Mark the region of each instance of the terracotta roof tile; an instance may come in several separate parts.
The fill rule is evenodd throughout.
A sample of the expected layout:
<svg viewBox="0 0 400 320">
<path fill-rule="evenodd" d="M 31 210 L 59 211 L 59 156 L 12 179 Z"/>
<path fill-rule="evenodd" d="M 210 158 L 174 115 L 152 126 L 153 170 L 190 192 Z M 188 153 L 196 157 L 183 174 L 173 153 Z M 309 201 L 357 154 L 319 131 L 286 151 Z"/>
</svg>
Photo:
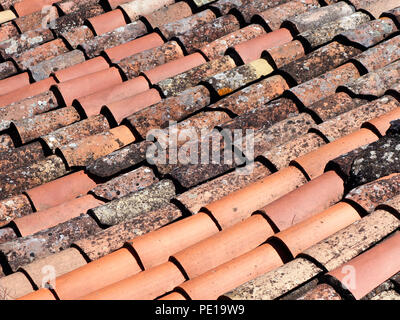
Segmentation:
<svg viewBox="0 0 400 320">
<path fill-rule="evenodd" d="M 110 227 L 93 235 L 77 241 L 73 244 L 76 246 L 88 257 L 92 260 L 96 260 L 122 247 L 126 241 L 143 235 L 156 230 L 169 224 L 182 217 L 182 212 L 173 205 L 171 204 L 164 204 L 163 208 L 150 212 L 144 215 L 140 215 L 133 217 L 129 220 Z"/>
<path fill-rule="evenodd" d="M 42 287 L 43 274 L 42 272 L 43 268 L 50 265 L 54 267 L 56 274 L 56 278 L 62 275 L 78 268 L 85 265 L 86 261 L 77 249 L 73 248 L 70 248 L 38 260 L 24 266 L 20 269 L 27 274 L 33 282 L 38 288 Z"/>
<path fill-rule="evenodd" d="M 158 66 L 153 69 L 144 71 L 143 73 L 152 84 L 158 83 L 158 82 L 186 71 L 199 66 L 200 65 L 206 63 L 205 58 L 199 53 L 194 53 L 189 55 L 188 55 L 169 62 L 165 64 Z"/>
<path fill-rule="evenodd" d="M 334 94 L 338 86 L 343 85 L 353 80 L 358 78 L 360 74 L 358 70 L 352 63 L 347 63 L 339 67 L 329 71 L 320 76 L 314 78 L 308 81 L 298 85 L 290 89 L 290 92 L 294 94 L 299 101 L 306 107 L 307 107 L 320 100 Z"/>
<path fill-rule="evenodd" d="M 41 45 L 26 51 L 14 57 L 14 59 L 18 66 L 22 69 L 28 69 L 36 64 L 45 60 L 53 58 L 59 55 L 68 51 L 67 47 L 61 39 L 56 39 L 49 42 L 42 44 Z"/>
<path fill-rule="evenodd" d="M 352 180 L 356 183 L 361 184 L 369 182 L 381 177 L 397 172 L 395 159 L 398 157 L 396 147 L 398 145 L 398 141 L 397 137 L 390 134 L 388 134 L 375 143 L 368 146 L 357 155 L 355 159 L 350 174 Z M 366 172 L 372 168 L 375 172 Z M 391 166 L 387 167 L 388 163 L 393 163 Z M 397 113 L 396 118 L 399 117 Z M 365 163 L 361 162 L 365 161 Z"/>
<path fill-rule="evenodd" d="M 266 50 L 272 48 L 279 48 L 283 45 L 288 44 L 292 40 L 292 36 L 288 29 L 282 28 L 272 32 L 261 35 L 255 38 L 238 44 L 232 47 L 235 51 L 240 57 L 244 63 L 248 63 L 257 59 L 261 57 L 262 53 Z"/>
<path fill-rule="evenodd" d="M 5 199 L 0 202 L 0 222 L 0 226 L 4 226 L 16 218 L 24 216 L 32 213 L 33 211 L 31 204 L 27 196 L 23 195 L 18 195 L 13 197 Z"/>
<path fill-rule="evenodd" d="M 164 45 L 164 41 L 159 34 L 154 32 L 149 34 L 148 34 L 141 37 L 124 43 L 113 47 L 107 48 L 104 50 L 104 54 L 108 57 L 111 62 L 117 62 L 123 59 L 138 53 Z"/>
<path fill-rule="evenodd" d="M 304 13 L 299 14 L 289 18 L 285 22 L 287 23 L 299 33 L 301 33 L 311 29 L 318 30 L 322 25 L 350 15 L 354 12 L 354 8 L 348 4 L 344 2 L 340 1 L 340 2 L 327 6 L 319 8 L 311 9 Z"/>
<path fill-rule="evenodd" d="M 386 290 L 388 291 L 384 291 L 371 298 L 371 300 L 399 300 L 400 296 L 395 290 Z"/>
<path fill-rule="evenodd" d="M 215 201 L 219 200 L 233 192 L 237 191 L 271 174 L 270 170 L 261 164 L 256 162 L 255 162 L 242 169 L 244 173 L 249 170 L 249 174 L 239 174 L 235 171 L 224 175 L 215 179 L 193 188 L 177 196 L 176 199 L 185 206 L 185 208 L 195 214 L 203 207 Z"/>
<path fill-rule="evenodd" d="M 5 10 L 9 9 L 11 6 L 20 1 L 21 0 L 1 0 L 0 3 L 2 9 Z"/>
<path fill-rule="evenodd" d="M 308 292 L 302 297 L 298 300 L 342 300 L 341 296 L 336 292 L 334 288 L 327 284 L 321 284 L 312 290 Z"/>
<path fill-rule="evenodd" d="M 31 293 L 19 298 L 21 300 L 28 300 L 26 301 L 39 299 L 42 300 L 57 300 L 53 293 L 49 290 L 45 289 L 41 289 L 32 293 Z"/>
<path fill-rule="evenodd" d="M 209 78 L 206 82 L 212 87 L 219 96 L 224 96 L 243 87 L 248 84 L 256 80 L 273 72 L 273 70 L 266 60 L 262 59 L 258 59 L 249 63 L 213 76 Z"/>
<path fill-rule="evenodd" d="M 236 7 L 236 8 L 242 15 L 247 23 L 250 23 L 252 17 L 257 13 L 264 11 L 269 8 L 273 7 L 280 4 L 284 2 L 285 1 L 279 0 L 270 1 L 264 0 L 260 0 L 262 1 L 252 2 L 240 1 L 243 3 L 240 7 Z"/>
<path fill-rule="evenodd" d="M 53 5 L 60 9 L 64 14 L 67 14 L 76 12 L 86 8 L 86 7 L 91 5 L 97 2 L 96 0 L 86 0 L 82 1 L 72 0 L 60 0 L 62 1 L 57 1 L 53 3 Z"/>
<path fill-rule="evenodd" d="M 156 300 L 169 300 L 173 301 L 182 300 L 182 301 L 187 299 L 181 294 L 177 292 L 172 292 L 166 295 L 165 295 L 158 299 Z"/>
<path fill-rule="evenodd" d="M 350 15 L 351 16 L 346 16 L 332 22 L 326 23 L 316 29 L 308 29 L 307 31 L 300 33 L 298 37 L 306 40 L 311 47 L 316 47 L 325 43 L 333 39 L 337 35 L 343 32 L 348 30 L 352 30 L 369 21 L 370 17 L 366 14 L 361 12 L 357 12 Z"/>
<path fill-rule="evenodd" d="M 201 49 L 205 45 L 219 38 L 237 30 L 240 29 L 240 25 L 236 17 L 232 15 L 227 15 L 218 18 L 197 28 L 193 28 L 187 31 L 176 36 L 177 39 L 181 42 L 188 53 L 193 53 L 197 49 Z"/>
<path fill-rule="evenodd" d="M 10 61 L 6 61 L 2 63 L 0 63 L 0 78 L 1 80 L 13 75 L 17 73 L 17 70 L 13 63 Z"/>
<path fill-rule="evenodd" d="M 219 139 L 222 143 L 223 139 L 219 133 L 214 129 L 218 124 L 228 122 L 231 118 L 226 112 L 222 111 L 206 111 L 197 114 L 179 123 L 173 125 L 168 128 L 163 130 L 163 134 L 156 136 L 159 143 L 162 143 L 168 141 L 170 135 L 173 135 L 177 134 L 179 138 L 177 142 L 173 142 L 166 148 L 171 148 L 175 145 L 181 146 L 187 142 L 192 143 L 189 139 L 185 134 L 191 130 L 196 133 L 200 135 L 202 133 L 206 136 L 205 139 L 209 139 L 215 134 L 216 139 Z M 181 132 L 184 136 L 181 138 Z"/>
<path fill-rule="evenodd" d="M 185 2 L 177 2 L 164 7 L 157 10 L 151 13 L 145 14 L 144 13 L 143 17 L 152 28 L 160 27 L 165 24 L 183 19 L 188 17 L 192 15 L 192 11 L 189 5 Z"/>
<path fill-rule="evenodd" d="M 118 5 L 128 2 L 128 0 L 107 0 L 106 2 L 109 4 L 112 9 L 115 9 Z"/>
<path fill-rule="evenodd" d="M 338 38 L 342 38 L 355 44 L 361 45 L 366 48 L 370 47 L 379 42 L 383 40 L 389 35 L 395 32 L 397 29 L 395 25 L 392 20 L 388 19 L 379 19 L 367 22 L 356 28 L 342 32 Z"/>
<path fill-rule="evenodd" d="M 283 21 L 291 17 L 305 12 L 311 9 L 320 7 L 318 1 L 312 0 L 302 1 L 297 0 L 293 1 L 285 2 L 284 3 L 274 6 L 264 11 L 257 14 L 253 19 L 261 19 L 267 25 L 269 29 L 274 30 L 279 29 Z"/>
<path fill-rule="evenodd" d="M 39 10 L 29 14 L 30 15 L 24 15 L 14 20 L 14 23 L 18 29 L 21 33 L 24 33 L 28 31 L 38 29 L 42 27 L 42 21 L 46 21 L 47 20 L 49 16 L 48 17 L 49 12 L 51 12 L 51 17 L 55 19 L 54 20 L 58 18 L 59 17 L 59 13 L 57 11 L 55 7 L 51 7 L 50 11 L 48 12 L 42 12 L 41 7 Z"/>
<path fill-rule="evenodd" d="M 331 206 L 342 198 L 344 189 L 343 180 L 336 174 L 332 172 L 328 172 L 323 175 L 291 192 L 260 209 L 263 213 L 264 212 L 279 230 L 284 230 L 294 225 Z M 324 186 L 324 193 L 320 192 L 318 199 L 315 199 L 315 188 Z"/>
<path fill-rule="evenodd" d="M 129 18 L 132 22 L 133 21 L 137 20 L 140 16 L 148 14 L 161 8 L 164 6 L 170 5 L 175 1 L 171 0 L 156 0 L 151 3 L 146 2 L 146 0 L 141 0 L 137 1 L 132 1 L 120 4 L 119 6 L 125 13 Z"/>
<path fill-rule="evenodd" d="M 18 148 L 14 148 L 3 152 L 0 155 L 1 162 L 0 167 L 1 172 L 11 171 L 17 169 L 23 166 L 28 166 L 33 164 L 38 161 L 43 160 L 45 156 L 43 149 L 40 143 L 36 142 L 37 143 L 32 143 Z"/>
<path fill-rule="evenodd" d="M 203 86 L 195 86 L 197 87 L 190 88 L 175 96 L 170 97 L 158 103 L 138 111 L 131 115 L 128 119 L 137 132 L 144 138 L 150 130 L 158 128 L 164 128 L 168 126 L 170 121 L 179 121 L 184 119 L 184 118 L 206 106 L 210 103 L 210 92 Z"/>
<path fill-rule="evenodd" d="M 222 294 L 233 289 L 244 282 L 248 280 L 264 273 L 269 270 L 279 267 L 283 264 L 282 259 L 271 245 L 266 244 L 259 247 L 255 250 L 249 252 L 227 263 L 223 264 L 216 268 L 207 272 L 200 276 L 183 283 L 178 288 L 193 300 L 212 299 L 216 299 Z"/>
<path fill-rule="evenodd" d="M 237 129 L 238 130 L 242 129 L 244 134 L 246 129 L 253 129 L 257 130 L 263 127 L 268 127 L 274 124 L 298 113 L 298 109 L 296 105 L 291 99 L 282 98 L 269 103 L 268 103 L 263 106 L 254 109 L 246 113 L 240 115 L 229 122 L 221 125 L 220 128 L 224 129 L 229 130 Z"/>
<path fill-rule="evenodd" d="M 399 50 L 398 48 L 400 40 L 400 36 L 396 36 L 371 48 L 355 57 L 353 58 L 357 61 L 369 72 L 375 71 L 393 62 L 399 58 Z"/>
<path fill-rule="evenodd" d="M 86 137 L 79 140 L 60 147 L 59 150 L 66 162 L 70 167 L 81 166 L 86 166 L 91 162 L 125 146 L 135 141 L 135 139 L 129 128 L 123 125 L 95 135 Z"/>
<path fill-rule="evenodd" d="M 393 0 L 387 1 L 380 0 L 376 1 L 366 0 L 352 0 L 351 2 L 355 7 L 357 10 L 362 9 L 367 11 L 371 14 L 376 18 L 377 18 L 385 11 L 393 8 L 399 5 L 398 1 Z"/>
<path fill-rule="evenodd" d="M 58 35 L 61 35 L 65 33 L 74 32 L 75 29 L 83 25 L 87 19 L 98 15 L 103 13 L 105 11 L 100 4 L 96 3 L 84 3 L 85 7 L 78 11 L 71 12 L 58 18 L 54 21 L 54 27 L 51 27 L 54 32 Z"/>
<path fill-rule="evenodd" d="M 220 14 L 223 15 L 224 15 L 228 14 L 230 10 L 234 8 L 238 8 L 246 4 L 246 1 L 242 0 L 232 0 L 234 1 L 228 0 L 219 0 L 212 3 L 211 6 L 218 9 Z M 278 2 L 279 1 L 274 1 L 274 3 Z"/>
<path fill-rule="evenodd" d="M 170 41 L 161 46 L 138 53 L 126 58 L 122 59 L 118 64 L 128 78 L 131 79 L 138 76 L 141 72 L 149 70 L 166 63 L 174 60 L 178 58 L 183 57 L 183 53 L 181 48 L 176 41 Z"/>
<path fill-rule="evenodd" d="M 142 190 L 129 194 L 102 206 L 97 207 L 92 210 L 93 214 L 102 225 L 114 225 L 129 219 L 138 215 L 157 210 L 169 202 L 169 200 L 175 196 L 175 188 L 173 184 L 170 180 L 162 180 Z M 132 205 L 140 203 L 138 207 Z"/>
<path fill-rule="evenodd" d="M 242 286 L 243 290 L 247 290 L 259 284 L 259 281 L 267 281 L 265 282 L 260 282 L 267 286 L 266 290 L 279 289 L 281 285 L 292 285 L 293 289 L 293 281 L 298 284 L 308 280 L 312 277 L 318 274 L 321 270 L 312 265 L 304 266 L 303 259 L 297 259 L 292 263 L 288 263 L 286 269 L 286 265 L 278 269 L 277 272 L 271 272 L 265 276 L 259 278 L 249 282 Z M 336 210 L 340 210 L 345 209 L 344 205 L 353 212 L 353 217 L 345 211 L 342 222 L 344 227 L 351 223 L 354 219 L 359 220 L 360 218 L 356 210 L 353 209 L 349 206 L 344 204 L 340 207 L 339 204 L 325 211 L 306 221 L 277 234 L 276 236 L 286 242 L 292 250 L 302 250 L 300 245 L 304 244 L 304 248 L 306 248 L 307 244 L 301 241 L 309 241 L 303 237 L 302 237 L 296 241 L 295 239 L 297 232 L 301 232 L 303 231 L 302 227 L 311 226 L 316 223 L 316 225 L 320 224 L 320 221 L 324 221 L 330 216 L 337 218 L 341 217 L 333 214 Z M 318 241 L 319 237 L 323 239 L 336 230 L 340 229 L 340 224 L 334 227 L 332 223 L 333 230 L 326 229 L 327 234 L 323 236 L 322 234 L 318 236 L 318 232 L 323 232 L 324 228 L 318 227 L 317 232 L 312 234 L 316 236 L 313 241 Z M 299 271 L 293 269 L 292 265 L 297 266 L 302 265 L 306 268 L 305 272 L 299 277 L 293 273 Z M 277 292 L 261 290 L 264 295 L 277 294 Z M 281 278 L 277 282 L 275 277 L 271 284 L 269 281 L 271 275 Z M 235 291 L 232 295 L 239 294 L 248 294 L 247 292 Z M 225 265 L 234 266 L 235 260 L 233 260 Z M 253 293 L 253 300 L 258 296 L 258 291 Z M 279 294 L 286 293 L 287 288 L 284 288 L 284 291 Z M 205 292 L 203 297 L 208 297 Z M 257 250 L 258 249 L 254 249 L 254 255 Z M 313 244 L 312 240 L 308 245 Z M 287 272 L 282 273 L 283 269 Z M 329 225 L 324 225 L 328 228 L 329 228 Z M 207 284 L 210 285 L 211 281 Z M 277 296 L 272 297 L 276 298 Z"/>
<path fill-rule="evenodd" d="M 224 55 L 227 49 L 241 43 L 246 42 L 251 39 L 258 37 L 260 35 L 265 33 L 265 30 L 261 26 L 254 24 L 248 26 L 228 34 L 215 40 L 207 44 L 199 50 L 211 60 L 216 59 Z M 284 37 L 281 41 L 285 41 Z M 252 60 L 261 57 L 259 56 Z"/>
<path fill-rule="evenodd" d="M 47 78 L 53 73 L 67 68 L 71 66 L 76 65 L 85 61 L 84 55 L 81 51 L 77 50 L 73 50 L 57 56 L 51 59 L 46 60 L 39 63 L 29 68 L 30 71 L 34 80 L 37 81 L 43 80 Z"/>
<path fill-rule="evenodd" d="M 78 299 L 87 300 L 108 300 L 131 299 L 152 299 L 163 293 L 167 292 L 173 289 L 177 283 L 182 283 L 185 279 L 182 273 L 175 264 L 169 262 L 138 274 L 128 278 L 104 287 L 85 296 L 82 296 Z M 130 292 L 127 296 L 123 292 Z"/>
<path fill-rule="evenodd" d="M 125 25 L 103 34 L 95 37 L 89 40 L 84 41 L 79 44 L 80 46 L 85 52 L 91 58 L 100 54 L 103 50 L 111 48 L 121 44 L 135 39 L 136 37 L 144 35 L 148 31 L 144 23 L 140 21 L 136 21 L 129 24 Z"/>
<path fill-rule="evenodd" d="M 231 57 L 227 56 L 222 57 L 202 64 L 187 71 L 178 74 L 178 75 L 170 77 L 167 79 L 159 81 L 156 84 L 157 86 L 162 92 L 165 97 L 175 96 L 188 89 L 216 74 L 218 74 L 232 69 L 237 66 L 234 61 Z"/>
<path fill-rule="evenodd" d="M 262 154 L 265 159 L 276 168 L 280 170 L 288 166 L 292 160 L 318 149 L 326 143 L 324 139 L 319 135 L 315 133 L 308 133 L 292 140 L 286 143 L 279 145 L 268 150 Z"/>
<path fill-rule="evenodd" d="M 14 220 L 15 225 L 17 226 L 18 230 L 22 237 L 28 236 L 47 229 L 51 228 L 76 217 L 83 213 L 85 213 L 90 209 L 102 205 L 104 202 L 95 198 L 91 195 L 88 195 L 79 197 L 50 208 L 36 212 Z"/>
<path fill-rule="evenodd" d="M 167 261 L 170 255 L 188 247 L 218 232 L 219 230 L 211 218 L 206 213 L 199 213 L 176 222 L 158 230 L 130 240 L 129 243 L 137 253 L 145 269 L 161 264 Z"/>
<path fill-rule="evenodd" d="M 91 189 L 90 193 L 94 195 L 98 198 L 103 199 L 110 201 L 121 198 L 128 195 L 133 192 L 143 189 L 159 181 L 155 176 L 153 172 L 150 168 L 144 167 L 139 168 L 114 178 Z"/>
<path fill-rule="evenodd" d="M 0 244 L 1 250 L 5 254 L 6 260 L 12 270 L 16 271 L 19 267 L 32 262 L 34 260 L 46 257 L 58 252 L 64 248 L 68 248 L 72 243 L 100 231 L 101 229 L 95 221 L 89 215 L 82 215 L 79 217 L 75 218 L 49 229 L 41 231 L 33 235 L 22 238 L 15 239 L 9 242 Z M 34 247 L 31 243 L 35 243 Z"/>
<path fill-rule="evenodd" d="M 109 65 L 103 57 L 97 57 L 92 59 L 91 59 L 75 65 L 69 67 L 62 70 L 55 71 L 54 76 L 57 80 L 57 81 L 61 83 L 87 75 L 93 73 L 108 69 Z"/>
<path fill-rule="evenodd" d="M 68 106 L 71 105 L 74 99 L 88 95 L 109 87 L 110 86 L 118 84 L 122 82 L 121 75 L 119 71 L 116 67 L 112 67 L 107 69 L 100 71 L 92 73 L 57 84 L 54 86 L 58 94 L 62 97 L 64 104 Z"/>
<path fill-rule="evenodd" d="M 346 198 L 355 202 L 366 210 L 371 210 L 381 203 L 385 202 L 396 195 L 398 192 L 398 186 L 399 186 L 397 182 L 398 176 L 397 174 L 392 174 L 387 176 L 358 187 L 352 190 L 347 194 Z"/>
<path fill-rule="evenodd" d="M 388 9 L 380 16 L 387 18 L 386 17 L 391 19 L 395 22 L 398 22 L 398 17 L 400 8 L 399 6 Z"/>
<path fill-rule="evenodd" d="M 82 25 L 71 30 L 63 32 L 60 35 L 71 47 L 76 49 L 79 45 L 86 42 L 87 41 L 91 40 L 94 36 L 94 34 L 88 26 Z"/>
<path fill-rule="evenodd" d="M 396 82 L 399 73 L 399 69 L 400 63 L 396 61 L 374 72 L 370 72 L 359 78 L 346 84 L 345 87 L 352 96 L 375 98 L 382 96 L 387 90 L 392 89 Z"/>
<path fill-rule="evenodd" d="M 287 292 L 299 286 L 321 272 L 322 270 L 310 261 L 302 258 L 298 258 L 289 262 L 282 266 L 245 283 L 238 287 L 224 294 L 223 297 L 233 300 L 270 300 L 275 299 L 283 295 Z"/>
<path fill-rule="evenodd" d="M 305 56 L 282 67 L 281 70 L 285 72 L 289 75 L 299 84 L 309 80 L 339 66 L 344 62 L 361 52 L 360 50 L 353 47 L 343 45 L 336 42 L 332 42 L 312 52 Z"/>
<path fill-rule="evenodd" d="M 123 26 L 127 23 L 125 17 L 121 9 L 115 9 L 117 10 L 110 11 L 97 16 L 92 17 L 88 19 L 88 22 L 97 35 L 101 35 Z"/>
<path fill-rule="evenodd" d="M 152 105 L 156 104 L 162 100 L 160 93 L 155 89 L 150 89 L 141 93 L 128 97 L 125 99 L 120 100 L 109 103 L 102 109 L 107 111 L 108 113 L 112 115 L 113 119 L 116 123 L 120 123 L 126 118 L 135 113 Z"/>
<path fill-rule="evenodd" d="M 192 29 L 200 28 L 200 26 L 213 21 L 216 17 L 212 10 L 206 9 L 208 10 L 200 11 L 200 12 L 185 18 L 175 21 L 170 22 L 162 25 L 157 28 L 160 32 L 166 39 L 170 40 L 180 34 L 182 34 Z"/>
<path fill-rule="evenodd" d="M 55 130 L 80 120 L 80 116 L 74 107 L 65 107 L 34 116 L 34 117 L 21 120 L 13 121 L 12 126 L 15 130 L 21 142 L 24 144 L 40 137 Z"/>
<path fill-rule="evenodd" d="M 373 142 L 377 140 L 377 136 L 367 129 L 361 129 L 323 146 L 317 150 L 296 159 L 292 162 L 301 167 L 307 174 L 312 179 L 322 174 L 323 171 L 327 163 L 331 160 L 342 154 L 344 154 L 354 149 Z"/>
<path fill-rule="evenodd" d="M 394 99 L 389 96 L 385 96 L 379 99 L 355 108 L 352 110 L 337 116 L 318 125 L 314 128 L 324 135 L 327 140 L 332 141 L 343 137 L 354 132 L 361 127 L 364 123 L 372 118 L 378 117 L 398 108 L 400 104 Z"/>
<path fill-rule="evenodd" d="M 266 264 L 260 261 L 267 261 L 277 254 L 269 249 L 270 245 L 264 245 L 247 253 L 242 256 L 235 259 L 181 285 L 180 288 L 189 288 L 202 296 L 191 296 L 191 298 L 198 299 L 214 299 L 220 295 L 223 290 L 229 290 L 229 283 L 224 279 L 225 277 L 221 271 L 232 272 L 237 272 L 242 269 L 247 271 L 245 276 L 239 278 L 242 282 L 256 277 L 264 272 L 274 269 L 280 264 L 273 266 Z M 279 281 L 276 281 L 276 277 L 269 284 L 269 274 L 259 278 L 242 286 L 243 290 L 250 289 L 251 294 L 260 297 L 259 292 L 263 294 L 277 294 L 277 292 L 270 292 L 262 290 L 253 292 L 249 287 L 264 280 L 268 290 L 273 286 L 292 285 L 296 282 L 300 284 L 304 281 L 317 274 L 320 270 L 310 263 L 305 264 L 303 259 L 296 259 L 293 263 L 289 263 L 279 269 L 280 273 L 270 272 L 274 276 L 278 276 Z M 305 273 L 297 274 L 299 270 L 293 269 L 293 266 L 303 266 Z M 287 288 L 279 288 L 284 291 L 282 293 L 286 292 Z M 291 278 L 286 279 L 289 272 Z M 286 232 L 277 234 L 283 236 Z M 249 273 L 249 268 L 254 271 Z M 292 227 L 291 232 L 296 231 Z M 283 270 L 288 271 L 282 274 Z M 243 294 L 240 290 L 238 294 Z M 235 280 L 238 276 L 236 274 Z M 296 271 L 296 277 L 294 274 Z"/>
<path fill-rule="evenodd" d="M 135 259 L 128 249 L 120 249 L 106 256 L 63 275 L 55 280 L 55 291 L 60 299 L 65 300 L 78 298 L 79 296 L 87 294 L 117 281 L 137 273 L 141 270 Z M 84 288 L 80 288 L 83 280 L 86 284 Z M 98 276 L 102 274 L 102 280 L 100 283 Z"/>
<path fill-rule="evenodd" d="M 48 29 L 39 28 L 41 29 L 31 30 L 27 31 L 27 32 L 10 37 L 4 40 L 0 44 L 0 53 L 3 58 L 11 58 L 28 50 L 38 46 L 46 42 L 53 40 L 54 36 L 52 32 Z"/>
<path fill-rule="evenodd" d="M 288 118 L 272 125 L 263 127 L 254 133 L 254 155 L 257 156 L 262 154 L 271 148 L 280 145 L 300 136 L 309 130 L 313 126 L 314 122 L 310 115 L 303 113 L 299 115 L 295 114 Z M 251 154 L 246 154 L 246 139 L 240 139 L 243 140 L 241 151 L 251 160 Z M 241 141 L 237 141 L 238 144 Z M 252 154 L 252 151 L 248 152 Z"/>
<path fill-rule="evenodd" d="M 4 41 L 10 38 L 14 37 L 18 35 L 18 29 L 11 23 L 13 22 L 6 22 L 0 26 L 0 41 Z"/>
<path fill-rule="evenodd" d="M 242 189 L 232 193 L 227 196 L 208 205 L 203 208 L 212 214 L 222 228 L 228 227 L 247 217 L 252 213 L 268 204 L 292 190 L 293 190 L 307 182 L 300 171 L 293 167 L 289 167 L 262 179 Z M 281 185 L 282 177 L 285 177 L 285 185 Z M 228 202 L 232 204 L 229 206 L 224 205 Z"/>
<path fill-rule="evenodd" d="M 226 109 L 238 115 L 246 113 L 264 105 L 266 103 L 281 95 L 289 86 L 283 77 L 279 76 L 272 76 L 257 82 L 237 91 L 230 95 L 229 95 L 209 107 Z"/>
<path fill-rule="evenodd" d="M 391 122 L 396 120 L 399 119 L 399 113 L 400 109 L 396 108 L 387 113 L 368 121 L 364 124 L 365 127 L 369 127 L 373 130 L 379 135 L 385 135 L 385 134 L 389 128 Z"/>
<path fill-rule="evenodd" d="M 295 225 L 288 229 L 277 234 L 276 237 L 282 241 L 290 251 L 293 256 L 296 256 L 303 251 L 341 229 L 360 219 L 358 212 L 353 207 L 346 203 L 340 202 L 339 203 L 306 220 Z M 304 232 L 308 232 L 308 236 L 304 238 Z"/>
<path fill-rule="evenodd" d="M 3 300 L 13 300 L 15 299 L 33 292 L 34 288 L 26 276 L 21 272 L 16 272 L 16 273 L 0 279 L 0 289 L 2 292 L 2 296 Z"/>
<path fill-rule="evenodd" d="M 103 90 L 94 92 L 94 93 L 80 97 L 75 99 L 75 103 L 79 105 L 86 115 L 86 116 L 91 117 L 97 115 L 101 112 L 103 106 L 107 105 L 110 109 L 115 104 L 115 108 L 122 104 L 132 101 L 138 100 L 139 97 L 146 97 L 146 94 L 150 102 L 161 98 L 154 89 L 150 90 L 148 82 L 143 76 L 141 76 L 124 82 L 118 83 Z M 145 99 L 141 99 L 142 104 L 148 101 Z"/>
<path fill-rule="evenodd" d="M 392 277 L 391 278 L 390 280 L 394 283 L 397 284 L 399 283 L 399 273 L 398 273 Z"/>
<path fill-rule="evenodd" d="M 305 251 L 304 254 L 313 258 L 321 264 L 328 270 L 333 270 L 341 265 L 342 263 L 347 261 L 354 257 L 377 242 L 397 228 L 399 224 L 398 220 L 391 214 L 386 211 L 379 210 L 374 212 L 362 219 L 354 223 L 350 226 L 342 230 L 322 241 L 318 244 Z M 362 232 L 359 231 L 361 228 Z"/>
<path fill-rule="evenodd" d="M 0 80 L 0 89 L 3 94 L 7 94 L 8 93 L 21 88 L 30 84 L 29 74 L 26 72 L 24 72 L 2 80 Z"/>
<path fill-rule="evenodd" d="M 267 55 L 271 58 L 277 68 L 279 68 L 291 62 L 299 59 L 305 55 L 304 48 L 300 41 L 296 40 L 287 43 L 283 45 L 267 49 L 266 51 Z"/>
<path fill-rule="evenodd" d="M 374 247 L 338 268 L 329 272 L 328 275 L 333 277 L 342 282 L 345 288 L 351 292 L 356 299 L 360 299 L 390 277 L 398 272 L 399 268 L 396 257 L 398 250 L 396 250 L 397 244 L 399 240 L 399 235 L 397 232 L 396 234 Z M 356 269 L 358 275 L 355 280 L 354 287 L 349 285 L 345 282 L 343 270 L 349 265 Z M 377 271 L 372 277 L 370 269 L 372 268 Z M 368 273 L 368 277 L 364 276 Z"/>
<path fill-rule="evenodd" d="M 82 171 L 80 171 L 50 182 L 29 190 L 26 193 L 35 209 L 38 211 L 45 210 L 61 204 L 71 199 L 85 194 L 97 184 Z"/>
<path fill-rule="evenodd" d="M 40 137 L 42 141 L 46 142 L 46 146 L 54 152 L 58 148 L 64 145 L 66 145 L 74 141 L 78 141 L 86 137 L 101 133 L 107 131 L 110 127 L 108 122 L 106 118 L 102 115 L 97 115 L 89 118 L 58 129 Z"/>
<path fill-rule="evenodd" d="M 339 92 L 318 101 L 307 107 L 307 109 L 317 115 L 322 121 L 326 121 L 339 115 L 356 108 L 364 104 L 368 103 L 368 100 L 355 98 L 353 99 L 347 94 L 343 92 Z"/>
<path fill-rule="evenodd" d="M 253 249 L 260 245 L 270 236 L 274 233 L 272 228 L 268 221 L 261 215 L 256 214 L 251 217 L 236 225 L 222 231 L 190 247 L 172 255 L 172 257 L 184 271 L 187 276 L 192 279 L 215 267 L 231 260 L 236 257 Z M 242 245 L 245 238 L 247 244 Z"/>
<path fill-rule="evenodd" d="M 91 173 L 99 177 L 110 177 L 124 170 L 139 164 L 145 160 L 145 156 L 147 148 L 151 145 L 151 142 L 140 142 L 142 143 L 131 144 L 125 147 L 115 151 L 109 154 L 94 161 L 87 166 L 87 170 Z"/>
<path fill-rule="evenodd" d="M 359 300 L 374 300 L 374 298 L 378 299 L 383 299 L 383 297 L 387 296 L 390 301 L 390 299 L 395 300 L 397 296 L 393 296 L 392 292 L 396 293 L 394 290 L 394 282 L 392 282 L 392 280 L 395 276 L 394 277 L 382 283 L 362 298 Z"/>
<path fill-rule="evenodd" d="M 62 176 L 66 173 L 66 169 L 62 159 L 56 156 L 51 156 L 25 167 L 21 167 L 7 174 L 3 173 L 0 177 L 1 182 L 2 196 L 3 199 L 12 195 L 15 195 L 29 189 L 53 180 Z"/>
<path fill-rule="evenodd" d="M 15 10 L 19 16 L 24 16 L 34 12 L 39 11 L 41 10 L 43 6 L 48 5 L 50 5 L 57 1 L 53 0 L 32 0 L 34 1 L 26 0 L 22 0 L 24 1 L 19 1 L 13 4 L 13 6 Z"/>
</svg>

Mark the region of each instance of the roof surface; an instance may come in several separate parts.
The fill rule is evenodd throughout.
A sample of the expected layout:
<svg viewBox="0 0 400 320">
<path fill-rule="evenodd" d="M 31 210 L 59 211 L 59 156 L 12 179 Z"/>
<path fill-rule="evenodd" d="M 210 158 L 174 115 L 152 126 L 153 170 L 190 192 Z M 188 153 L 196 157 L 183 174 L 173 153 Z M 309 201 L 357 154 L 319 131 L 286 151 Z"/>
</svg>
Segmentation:
<svg viewBox="0 0 400 320">
<path fill-rule="evenodd" d="M 400 0 L 253 0 L 184 0 L 107 0 L 0 0 L 0 259 L 0 299 L 46 300 L 87 299 L 160 299 L 164 300 L 267 299 L 334 300 L 357 299 L 400 299 L 400 91 Z"/>
</svg>

